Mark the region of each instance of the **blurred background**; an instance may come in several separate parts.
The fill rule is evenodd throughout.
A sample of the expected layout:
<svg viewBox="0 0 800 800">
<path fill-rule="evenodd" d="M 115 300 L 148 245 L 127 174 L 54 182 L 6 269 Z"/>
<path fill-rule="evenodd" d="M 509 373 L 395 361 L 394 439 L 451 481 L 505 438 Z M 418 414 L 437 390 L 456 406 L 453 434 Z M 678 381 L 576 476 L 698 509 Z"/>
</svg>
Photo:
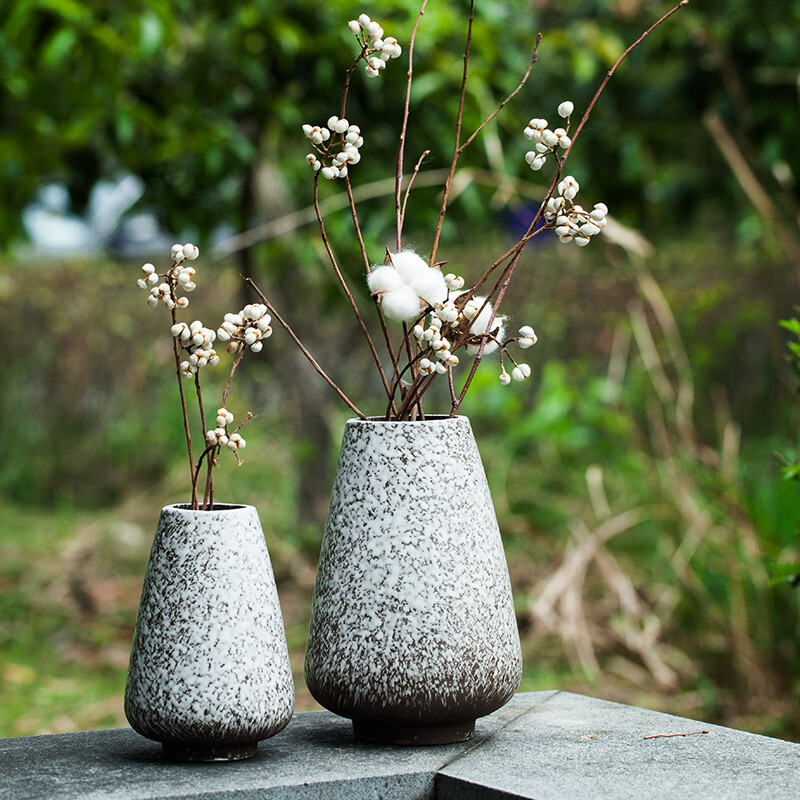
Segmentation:
<svg viewBox="0 0 800 800">
<path fill-rule="evenodd" d="M 800 664 L 797 593 L 786 565 L 798 561 L 800 490 L 784 468 L 798 454 L 796 376 L 786 357 L 788 332 L 779 326 L 800 296 L 799 3 L 707 0 L 690 4 L 648 39 L 615 75 L 569 159 L 584 206 L 605 201 L 616 223 L 584 250 L 542 236 L 527 249 L 504 310 L 514 327 L 531 323 L 539 335 L 528 383 L 500 387 L 497 363 L 488 356 L 462 409 L 472 419 L 504 535 L 525 654 L 524 690 L 563 688 L 800 741 Z M 0 9 L 0 412 L 0 737 L 123 726 L 122 693 L 141 583 L 160 508 L 189 496 L 167 311 L 148 308 L 135 284 L 144 260 L 165 267 L 171 243 L 193 241 L 201 250 L 190 316 L 212 325 L 247 301 L 239 275 L 252 275 L 345 390 L 369 413 L 381 413 L 380 393 L 356 328 L 324 258 L 310 211 L 312 181 L 301 124 L 321 124 L 338 109 L 343 78 L 355 50 L 345 22 L 366 11 L 406 47 L 417 9 L 412 0 L 386 0 L 379 6 L 263 0 L 138 0 L 7 0 Z M 658 0 L 479 0 L 465 118 L 470 131 L 516 86 L 529 61 L 536 31 L 545 34 L 531 81 L 464 156 L 438 255 L 471 282 L 525 230 L 552 174 L 530 172 L 522 130 L 532 116 L 556 120 L 557 103 L 570 98 L 580 115 L 615 58 L 670 6 Z M 315 707 L 302 682 L 303 651 L 316 559 L 346 410 L 278 329 L 259 357 L 246 358 L 228 404 L 238 418 L 252 410 L 242 468 L 226 458 L 215 479 L 216 498 L 258 506 L 275 567 L 302 710 Z M 424 149 L 431 150 L 409 204 L 406 241 L 427 252 L 452 147 L 467 5 L 431 0 L 420 29 L 407 151 L 410 168 Z M 392 174 L 405 80 L 403 61 L 392 61 L 376 81 L 354 75 L 348 117 L 364 130 L 363 160 L 351 172 L 371 259 L 379 263 L 393 230 Z M 369 300 L 340 184 L 320 187 L 328 232 L 369 319 Z M 204 375 L 207 398 L 221 393 L 224 369 Z"/>
</svg>

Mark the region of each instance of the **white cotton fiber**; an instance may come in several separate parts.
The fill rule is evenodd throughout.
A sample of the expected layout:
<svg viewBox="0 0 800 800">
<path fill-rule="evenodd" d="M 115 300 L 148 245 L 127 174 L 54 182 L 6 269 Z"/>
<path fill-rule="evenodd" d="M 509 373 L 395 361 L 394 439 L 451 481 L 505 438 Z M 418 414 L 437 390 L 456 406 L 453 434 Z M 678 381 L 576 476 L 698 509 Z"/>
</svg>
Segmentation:
<svg viewBox="0 0 800 800">
<path fill-rule="evenodd" d="M 447 287 L 440 269 L 432 268 L 425 265 L 425 270 L 417 273 L 411 280 L 407 281 L 409 285 L 427 304 L 432 306 L 440 302 L 444 302 L 447 297 Z"/>
<path fill-rule="evenodd" d="M 406 285 L 411 285 L 416 276 L 424 275 L 429 269 L 428 265 L 422 258 L 412 251 L 408 250 L 404 250 L 398 253 L 391 254 L 391 265 L 397 270 Z"/>
<path fill-rule="evenodd" d="M 492 313 L 492 303 L 487 303 L 475 318 L 469 328 L 470 332 L 476 336 L 480 336 L 486 333 Z M 492 323 L 492 330 L 499 329 L 497 331 L 496 338 L 502 341 L 505 337 L 505 332 L 503 324 L 504 318 L 497 315 Z M 484 350 L 484 354 L 490 354 L 498 349 L 498 345 L 496 341 L 492 340 L 487 340 Z M 487 298 L 482 296 L 475 296 L 471 302 L 476 308 L 481 308 Z M 466 348 L 467 352 L 475 356 L 479 350 L 479 344 L 469 344 Z"/>
<path fill-rule="evenodd" d="M 407 286 L 401 286 L 400 288 L 383 292 L 380 296 L 381 307 L 384 314 L 389 318 L 402 321 L 410 321 L 419 316 L 421 310 L 419 297 L 415 291 Z"/>
<path fill-rule="evenodd" d="M 410 287 L 429 305 L 433 305 L 438 302 L 444 302 L 447 296 L 447 288 L 440 269 L 431 267 L 418 255 L 410 250 L 404 250 L 391 256 L 393 266 L 397 271 L 405 284 Z"/>
<path fill-rule="evenodd" d="M 387 317 L 398 320 L 407 321 L 417 318 L 424 307 L 444 302 L 447 298 L 447 287 L 440 269 L 429 267 L 425 261 L 413 251 L 405 250 L 390 256 L 392 264 L 375 268 L 367 277 L 368 285 L 372 294 L 378 294 L 383 312 Z"/>
<path fill-rule="evenodd" d="M 371 293 L 383 292 L 395 290 L 400 288 L 404 285 L 402 278 L 396 270 L 388 266 L 381 266 L 372 270 L 367 277 L 367 282 Z"/>
<path fill-rule="evenodd" d="M 485 303 L 486 298 L 482 296 L 476 296 L 471 300 L 471 304 L 477 309 L 482 309 L 478 315 L 474 318 L 470 327 L 470 332 L 475 335 L 479 336 L 486 332 L 487 328 L 492 312 L 492 303 Z"/>
<path fill-rule="evenodd" d="M 496 341 L 489 339 L 486 343 L 483 353 L 485 355 L 490 354 L 497 350 L 499 346 Z M 467 344 L 465 350 L 471 355 L 475 355 L 479 352 L 480 344 Z M 498 332 L 497 337 L 502 340 L 505 334 L 504 328 L 501 324 Z M 496 329 L 497 325 L 494 326 Z"/>
</svg>

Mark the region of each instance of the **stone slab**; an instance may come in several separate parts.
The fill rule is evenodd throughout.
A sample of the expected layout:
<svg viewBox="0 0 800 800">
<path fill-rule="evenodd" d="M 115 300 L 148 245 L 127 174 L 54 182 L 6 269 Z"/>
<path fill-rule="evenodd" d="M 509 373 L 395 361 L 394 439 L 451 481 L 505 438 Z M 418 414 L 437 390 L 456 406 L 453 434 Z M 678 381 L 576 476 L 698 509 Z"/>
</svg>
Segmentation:
<svg viewBox="0 0 800 800">
<path fill-rule="evenodd" d="M 655 800 L 682 798 L 694 800 L 797 800 L 800 796 L 800 745 L 575 694 L 561 692 L 554 694 L 498 731 L 478 748 L 460 755 L 437 774 L 437 800 L 508 800 L 513 797 L 534 800 L 571 800 L 575 798 Z M 645 739 L 649 736 L 692 732 L 707 729 L 707 734 Z"/>
<path fill-rule="evenodd" d="M 423 748 L 392 747 L 359 743 L 353 739 L 351 722 L 327 712 L 298 713 L 282 733 L 260 744 L 257 757 L 243 762 L 199 764 L 168 763 L 161 758 L 161 746 L 125 729 L 0 740 L 0 800 L 167 800 L 206 800 L 210 798 L 313 800 L 378 800 L 424 800 L 435 796 L 436 773 L 456 757 L 490 740 L 500 730 L 557 693 L 553 691 L 519 694 L 501 710 L 477 722 L 475 739 L 467 743 Z"/>
</svg>

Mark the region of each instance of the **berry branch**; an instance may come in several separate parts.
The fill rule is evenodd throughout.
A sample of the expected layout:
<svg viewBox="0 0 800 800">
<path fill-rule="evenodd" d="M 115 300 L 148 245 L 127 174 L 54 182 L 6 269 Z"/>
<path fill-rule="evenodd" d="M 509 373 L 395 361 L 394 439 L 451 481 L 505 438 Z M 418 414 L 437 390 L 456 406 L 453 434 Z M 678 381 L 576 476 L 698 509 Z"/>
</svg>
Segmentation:
<svg viewBox="0 0 800 800">
<path fill-rule="evenodd" d="M 206 464 L 206 477 L 202 509 L 213 509 L 213 469 L 218 464 L 220 451 L 224 447 L 232 451 L 240 465 L 239 452 L 247 443 L 238 432 L 244 423 L 233 432 L 228 433 L 235 416 L 226 408 L 228 396 L 236 370 L 246 350 L 258 353 L 272 332 L 266 307 L 254 304 L 247 306 L 237 314 L 226 314 L 218 331 L 207 328 L 199 319 L 189 323 L 178 320 L 178 310 L 189 307 L 188 293 L 197 288 L 194 279 L 197 270 L 186 264 L 199 256 L 199 250 L 194 244 L 174 245 L 171 252 L 171 264 L 164 273 L 158 273 L 154 265 L 147 262 L 142 268 L 144 276 L 137 281 L 138 287 L 149 290 L 146 303 L 153 308 L 162 303 L 171 311 L 173 347 L 185 435 L 189 460 L 191 493 L 190 507 L 196 511 L 200 506 L 197 487 L 204 460 Z M 216 428 L 207 430 L 200 373 L 204 368 L 218 366 L 220 359 L 212 344 L 217 340 L 227 343 L 227 351 L 235 356 L 222 398 L 222 403 L 216 414 Z M 195 464 L 191 430 L 186 396 L 183 386 L 184 379 L 193 379 L 205 448 Z M 245 422 L 253 416 L 248 412 Z"/>
<path fill-rule="evenodd" d="M 515 359 L 508 347 L 530 348 L 538 339 L 530 325 L 521 325 L 517 335 L 507 336 L 507 319 L 499 311 L 529 241 L 552 230 L 561 243 L 586 247 L 607 225 L 608 209 L 601 201 L 586 209 L 578 203 L 579 181 L 565 171 L 568 158 L 604 88 L 628 54 L 689 1 L 683 0 L 649 27 L 620 56 L 605 77 L 572 133 L 573 103 L 567 99 L 557 106 L 557 115 L 564 121 L 552 128 L 544 118 L 533 117 L 521 133 L 532 145 L 523 158 L 535 173 L 552 164 L 554 174 L 526 233 L 509 249 L 488 266 L 471 285 L 454 273 L 443 274 L 437 256 L 459 162 L 464 152 L 526 85 L 538 60 L 542 35 L 537 35 L 529 65 L 517 85 L 468 137 L 462 139 L 475 23 L 475 0 L 470 1 L 451 161 L 445 177 L 436 221 L 432 228 L 430 248 L 424 256 L 401 244 L 410 192 L 429 150 L 420 155 L 403 194 L 404 161 L 414 73 L 414 49 L 428 0 L 422 0 L 409 40 L 407 77 L 394 174 L 394 196 L 396 221 L 395 252 L 388 249 L 382 265 L 371 264 L 362 232 L 350 170 L 361 161 L 362 131 L 345 117 L 351 81 L 360 63 L 368 78 L 378 78 L 390 59 L 399 57 L 403 50 L 395 38 L 385 37 L 381 25 L 364 14 L 348 23 L 360 50 L 346 73 L 339 116 L 330 117 L 326 126 L 303 125 L 303 132 L 314 150 L 305 158 L 314 171 L 314 208 L 324 248 L 366 340 L 387 396 L 386 419 L 404 420 L 425 419 L 423 396 L 440 375 L 446 375 L 450 397 L 450 416 L 457 414 L 484 356 L 499 353 L 501 385 L 530 378 L 531 366 Z M 343 179 L 366 278 L 391 363 L 391 380 L 387 376 L 364 320 L 331 247 L 320 210 L 319 177 L 329 180 Z M 279 317 L 253 282 L 248 282 L 319 373 L 360 418 L 362 414 L 313 359 L 284 320 Z M 467 358 L 472 362 L 460 391 L 456 391 L 453 370 Z M 389 324 L 399 321 L 402 331 L 393 345 Z M 421 175 L 421 183 L 431 174 Z"/>
</svg>

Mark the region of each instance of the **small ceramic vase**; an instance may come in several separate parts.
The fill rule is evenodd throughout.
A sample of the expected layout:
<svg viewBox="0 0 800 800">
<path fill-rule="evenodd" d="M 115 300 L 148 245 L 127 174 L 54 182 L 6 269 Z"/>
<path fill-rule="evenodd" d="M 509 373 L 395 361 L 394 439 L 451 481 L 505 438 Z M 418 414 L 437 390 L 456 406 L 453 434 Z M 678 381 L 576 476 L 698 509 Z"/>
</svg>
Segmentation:
<svg viewBox="0 0 800 800">
<path fill-rule="evenodd" d="M 521 653 L 506 561 L 486 478 L 467 417 L 401 422 L 350 420 L 346 426 L 334 484 L 315 586 L 305 668 L 307 684 L 313 696 L 327 709 L 352 719 L 356 738 L 376 742 L 417 745 L 465 741 L 473 735 L 475 719 L 502 707 L 517 690 L 521 677 Z"/>
<path fill-rule="evenodd" d="M 216 505 L 213 511 L 201 511 L 174 504 L 162 510 L 143 586 L 125 693 L 125 713 L 132 727 L 141 734 L 162 743 L 166 758 L 200 761 L 245 759 L 256 755 L 258 742 L 274 735 L 286 726 L 293 714 L 294 690 L 282 617 L 269 555 L 255 507 Z"/>
</svg>

